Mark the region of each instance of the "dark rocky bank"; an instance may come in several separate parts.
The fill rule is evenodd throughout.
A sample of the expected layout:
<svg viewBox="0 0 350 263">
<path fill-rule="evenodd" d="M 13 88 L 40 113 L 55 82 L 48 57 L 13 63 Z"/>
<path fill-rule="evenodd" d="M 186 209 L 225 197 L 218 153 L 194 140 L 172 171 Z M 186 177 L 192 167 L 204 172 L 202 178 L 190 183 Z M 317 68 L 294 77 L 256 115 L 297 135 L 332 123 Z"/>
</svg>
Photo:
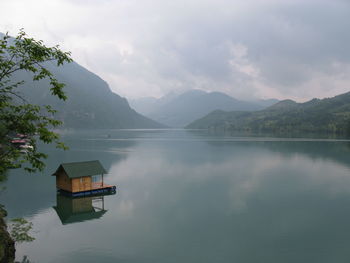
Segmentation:
<svg viewBox="0 0 350 263">
<path fill-rule="evenodd" d="M 15 258 L 15 242 L 11 239 L 10 235 L 7 230 L 7 226 L 4 219 L 7 215 L 7 213 L 0 205 L 0 263 L 10 263 L 14 262 Z"/>
</svg>

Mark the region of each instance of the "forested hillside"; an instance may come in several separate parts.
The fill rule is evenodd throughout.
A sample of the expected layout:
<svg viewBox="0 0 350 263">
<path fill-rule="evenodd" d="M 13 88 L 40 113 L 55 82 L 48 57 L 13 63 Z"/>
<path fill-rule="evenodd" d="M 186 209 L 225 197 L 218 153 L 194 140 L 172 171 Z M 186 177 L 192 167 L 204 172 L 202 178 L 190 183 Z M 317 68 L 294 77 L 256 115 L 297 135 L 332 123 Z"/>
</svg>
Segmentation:
<svg viewBox="0 0 350 263">
<path fill-rule="evenodd" d="M 45 81 L 35 82 L 31 81 L 30 75 L 23 73 L 15 77 L 19 79 L 25 79 L 26 83 L 20 88 L 20 92 L 29 103 L 43 105 L 50 105 L 58 111 L 56 118 L 63 121 L 63 127 L 68 128 L 159 128 L 164 126 L 154 121 L 139 114 L 130 107 L 126 99 L 119 96 L 111 91 L 107 83 L 99 77 L 76 63 L 72 62 L 59 68 L 49 65 L 47 66 L 53 74 L 62 82 L 66 84 L 65 91 L 68 97 L 67 101 L 60 101 L 51 95 L 49 90 Z"/>
<path fill-rule="evenodd" d="M 202 118 L 191 123 L 187 128 L 203 129 L 210 128 L 224 128 L 229 130 L 246 131 L 286 132 L 321 132 L 344 133 L 350 133 L 350 92 L 336 96 L 332 98 L 320 99 L 314 99 L 304 103 L 297 103 L 291 100 L 284 100 L 273 105 L 264 110 L 252 112 L 239 112 L 235 111 L 231 112 L 215 111 Z"/>
</svg>

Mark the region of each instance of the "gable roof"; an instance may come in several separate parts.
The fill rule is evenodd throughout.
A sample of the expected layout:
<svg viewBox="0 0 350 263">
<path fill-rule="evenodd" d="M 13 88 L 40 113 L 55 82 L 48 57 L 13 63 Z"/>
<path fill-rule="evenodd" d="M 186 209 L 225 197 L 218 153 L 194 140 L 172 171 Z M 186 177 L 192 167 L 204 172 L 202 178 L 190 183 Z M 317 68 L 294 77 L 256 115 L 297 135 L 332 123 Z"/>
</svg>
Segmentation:
<svg viewBox="0 0 350 263">
<path fill-rule="evenodd" d="M 53 175 L 54 176 L 56 176 L 60 170 L 61 169 L 63 169 L 69 178 L 77 178 L 85 176 L 90 176 L 102 174 L 106 174 L 107 172 L 106 171 L 98 160 L 93 160 L 95 161 L 77 162 L 67 163 L 63 163 L 61 164 Z"/>
<path fill-rule="evenodd" d="M 63 225 L 80 222 L 101 218 L 107 211 L 107 210 L 96 211 L 88 212 L 77 213 L 67 214 L 63 214 L 61 210 L 55 206 L 54 207 L 54 208 L 60 219 Z"/>
</svg>

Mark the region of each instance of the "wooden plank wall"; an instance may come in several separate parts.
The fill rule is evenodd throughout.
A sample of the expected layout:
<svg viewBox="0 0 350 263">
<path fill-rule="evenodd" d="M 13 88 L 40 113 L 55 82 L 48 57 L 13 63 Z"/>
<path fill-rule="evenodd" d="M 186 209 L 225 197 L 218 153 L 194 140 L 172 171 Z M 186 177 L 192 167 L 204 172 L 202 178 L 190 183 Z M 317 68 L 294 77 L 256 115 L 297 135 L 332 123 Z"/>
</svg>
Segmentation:
<svg viewBox="0 0 350 263">
<path fill-rule="evenodd" d="M 56 187 L 57 187 L 64 190 L 69 191 L 71 192 L 72 190 L 71 180 L 64 172 L 60 172 L 59 175 L 56 176 Z"/>
<path fill-rule="evenodd" d="M 91 190 L 92 184 L 91 177 L 83 177 L 79 178 L 73 178 L 72 181 L 72 192 L 77 192 Z"/>
</svg>

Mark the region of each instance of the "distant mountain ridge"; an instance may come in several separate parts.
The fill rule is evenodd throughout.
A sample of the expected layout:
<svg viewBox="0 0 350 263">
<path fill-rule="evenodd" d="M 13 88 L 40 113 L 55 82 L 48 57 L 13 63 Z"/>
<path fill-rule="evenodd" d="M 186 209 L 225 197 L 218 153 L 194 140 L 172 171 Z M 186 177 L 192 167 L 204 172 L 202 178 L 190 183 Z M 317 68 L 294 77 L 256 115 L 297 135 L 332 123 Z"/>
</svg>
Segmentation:
<svg viewBox="0 0 350 263">
<path fill-rule="evenodd" d="M 146 98 L 138 100 L 132 100 L 131 105 L 148 117 L 172 127 L 183 127 L 195 120 L 206 115 L 214 110 L 227 110 L 225 111 L 241 110 L 248 111 L 259 110 L 271 105 L 278 100 L 269 100 L 257 102 L 250 102 L 238 100 L 223 93 L 219 92 L 207 92 L 199 90 L 191 90 L 179 95 L 171 94 L 160 99 L 150 98 Z"/>
<path fill-rule="evenodd" d="M 51 95 L 47 81 L 32 82 L 30 74 L 23 72 L 16 75 L 16 79 L 24 79 L 26 84 L 18 89 L 28 101 L 30 103 L 42 105 L 50 105 L 59 112 L 54 116 L 63 122 L 63 128 L 92 128 L 96 129 L 101 128 L 163 128 L 165 126 L 150 119 L 138 113 L 130 107 L 126 99 L 119 96 L 111 91 L 107 83 L 98 76 L 78 64 L 74 62 L 60 67 L 53 66 L 55 65 L 48 63 L 47 66 L 52 73 L 56 76 L 58 80 L 66 84 L 64 90 L 68 97 L 67 101 L 61 101 Z"/>
<path fill-rule="evenodd" d="M 154 112 L 159 108 L 168 103 L 179 95 L 173 92 L 171 92 L 160 98 L 150 97 L 145 97 L 137 99 L 129 99 L 130 106 L 136 110 L 138 112 L 146 116 Z"/>
<path fill-rule="evenodd" d="M 226 112 L 224 111 L 216 111 L 212 112 L 206 116 L 191 123 L 186 128 L 198 129 L 217 128 L 224 128 L 229 130 L 244 131 L 290 132 L 296 131 L 305 132 L 319 132 L 350 133 L 350 92 L 330 98 L 322 99 L 313 99 L 304 103 L 300 103 L 290 100 L 281 101 L 263 110 L 253 112 L 239 111 Z"/>
</svg>

